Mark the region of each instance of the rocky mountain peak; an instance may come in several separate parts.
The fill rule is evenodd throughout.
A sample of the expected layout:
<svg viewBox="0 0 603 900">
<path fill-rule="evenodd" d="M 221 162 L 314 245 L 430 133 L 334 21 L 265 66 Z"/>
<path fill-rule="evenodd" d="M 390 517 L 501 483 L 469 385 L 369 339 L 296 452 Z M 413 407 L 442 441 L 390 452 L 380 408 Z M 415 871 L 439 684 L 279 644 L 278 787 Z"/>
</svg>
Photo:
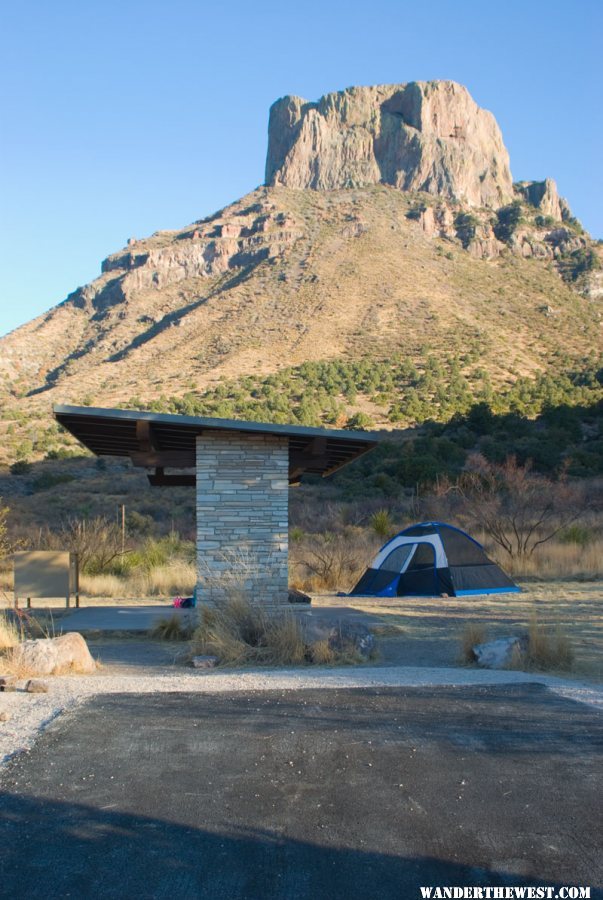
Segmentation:
<svg viewBox="0 0 603 900">
<path fill-rule="evenodd" d="M 449 80 L 353 88 L 323 96 L 316 103 L 288 95 L 275 102 L 270 110 L 266 184 L 320 190 L 330 190 L 383 183 L 405 191 L 423 191 L 472 206 L 500 207 L 514 198 L 508 154 L 494 116 L 477 105 L 465 87 Z"/>
</svg>

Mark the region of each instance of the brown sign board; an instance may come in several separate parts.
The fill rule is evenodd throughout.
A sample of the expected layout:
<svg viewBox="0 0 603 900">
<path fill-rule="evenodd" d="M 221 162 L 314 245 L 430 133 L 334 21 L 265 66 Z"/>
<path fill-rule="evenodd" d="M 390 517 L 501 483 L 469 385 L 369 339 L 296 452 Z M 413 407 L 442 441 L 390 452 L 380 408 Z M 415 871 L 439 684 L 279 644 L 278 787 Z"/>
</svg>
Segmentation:
<svg viewBox="0 0 603 900">
<path fill-rule="evenodd" d="M 69 599 L 70 594 L 78 592 L 77 563 L 77 555 L 62 551 L 28 551 L 13 553 L 14 571 L 14 598 L 64 598 Z"/>
</svg>

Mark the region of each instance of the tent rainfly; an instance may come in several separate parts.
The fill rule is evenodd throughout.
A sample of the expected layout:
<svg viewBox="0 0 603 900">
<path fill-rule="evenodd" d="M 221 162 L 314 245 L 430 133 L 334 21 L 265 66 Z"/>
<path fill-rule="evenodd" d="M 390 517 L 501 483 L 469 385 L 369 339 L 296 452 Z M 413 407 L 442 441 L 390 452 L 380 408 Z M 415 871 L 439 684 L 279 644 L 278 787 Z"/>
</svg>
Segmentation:
<svg viewBox="0 0 603 900">
<path fill-rule="evenodd" d="M 383 546 L 352 591 L 351 595 L 365 595 L 385 597 L 422 595 L 429 596 L 444 594 L 455 596 L 516 592 L 522 590 L 486 554 L 482 546 L 470 536 L 456 527 L 441 522 L 428 522 L 414 525 L 402 531 Z"/>
</svg>

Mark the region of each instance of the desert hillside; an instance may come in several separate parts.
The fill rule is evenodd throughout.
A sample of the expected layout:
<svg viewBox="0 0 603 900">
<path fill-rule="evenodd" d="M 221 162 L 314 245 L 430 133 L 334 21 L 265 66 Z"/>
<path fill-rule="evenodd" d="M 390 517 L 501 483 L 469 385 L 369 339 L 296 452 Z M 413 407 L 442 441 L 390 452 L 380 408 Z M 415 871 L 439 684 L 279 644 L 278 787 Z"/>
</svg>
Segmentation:
<svg viewBox="0 0 603 900">
<path fill-rule="evenodd" d="M 0 339 L 0 388 L 4 461 L 41 457 L 65 443 L 52 423 L 51 404 L 136 405 L 313 422 L 347 422 L 387 428 L 419 422 L 429 406 L 430 418 L 447 418 L 447 383 L 456 382 L 459 408 L 468 408 L 472 399 L 502 396 L 518 383 L 597 367 L 601 349 L 601 245 L 586 234 L 551 180 L 513 184 L 504 143 L 493 115 L 478 108 L 465 89 L 448 81 L 349 89 L 313 103 L 290 97 L 278 101 L 271 110 L 266 184 L 212 216 L 177 231 L 158 231 L 147 239 L 133 240 L 102 263 L 100 276 L 42 316 Z M 257 404 L 263 395 L 275 402 Z"/>
</svg>

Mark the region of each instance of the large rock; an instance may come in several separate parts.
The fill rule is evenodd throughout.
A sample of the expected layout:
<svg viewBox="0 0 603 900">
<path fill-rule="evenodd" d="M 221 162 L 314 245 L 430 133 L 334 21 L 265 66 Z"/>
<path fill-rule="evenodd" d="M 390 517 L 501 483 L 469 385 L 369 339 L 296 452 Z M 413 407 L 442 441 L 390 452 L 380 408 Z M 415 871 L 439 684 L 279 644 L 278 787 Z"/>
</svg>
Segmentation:
<svg viewBox="0 0 603 900">
<path fill-rule="evenodd" d="M 517 183 L 515 187 L 520 196 L 531 205 L 540 210 L 543 215 L 552 217 L 555 221 L 570 218 L 571 213 L 567 202 L 559 196 L 555 180 L 547 178 L 543 181 L 524 181 Z"/>
<path fill-rule="evenodd" d="M 463 86 L 449 80 L 368 87 L 355 87 L 326 95 L 316 102 L 309 102 L 293 95 L 277 100 L 270 110 L 266 184 L 327 190 L 384 183 L 406 191 L 423 191 L 474 206 L 500 207 L 514 198 L 508 154 L 494 116 L 477 105 Z"/>
<path fill-rule="evenodd" d="M 517 663 L 525 656 L 528 646 L 528 640 L 526 636 L 504 638 L 476 645 L 472 648 L 477 664 L 482 667 L 494 669 L 503 669 Z"/>
<path fill-rule="evenodd" d="M 96 669 L 96 664 L 88 649 L 85 639 L 78 633 L 70 633 L 54 638 L 24 641 L 12 650 L 12 662 L 26 669 L 30 674 L 41 675 L 59 674 L 69 672 L 75 672 L 81 674 L 92 674 Z"/>
</svg>

